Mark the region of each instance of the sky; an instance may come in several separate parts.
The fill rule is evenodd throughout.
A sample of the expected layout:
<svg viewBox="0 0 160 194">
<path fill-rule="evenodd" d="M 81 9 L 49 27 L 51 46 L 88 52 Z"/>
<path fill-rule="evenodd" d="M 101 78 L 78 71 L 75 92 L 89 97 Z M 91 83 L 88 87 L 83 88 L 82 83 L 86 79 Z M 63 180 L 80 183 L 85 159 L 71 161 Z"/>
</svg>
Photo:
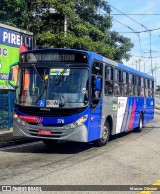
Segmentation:
<svg viewBox="0 0 160 194">
<path fill-rule="evenodd" d="M 160 31 L 160 0 L 107 0 L 108 4 L 111 5 L 111 16 L 113 17 L 112 24 L 112 29 L 119 33 L 119 34 L 129 38 L 134 45 L 130 53 L 132 56 L 129 61 L 123 60 L 124 64 L 137 69 L 143 72 L 148 73 L 156 77 L 156 84 L 160 85 L 160 75 L 159 77 L 160 71 Z M 152 61 L 150 57 L 151 52 Z M 135 33 L 139 31 L 141 33 Z M 151 66 L 153 70 L 151 72 Z"/>
</svg>

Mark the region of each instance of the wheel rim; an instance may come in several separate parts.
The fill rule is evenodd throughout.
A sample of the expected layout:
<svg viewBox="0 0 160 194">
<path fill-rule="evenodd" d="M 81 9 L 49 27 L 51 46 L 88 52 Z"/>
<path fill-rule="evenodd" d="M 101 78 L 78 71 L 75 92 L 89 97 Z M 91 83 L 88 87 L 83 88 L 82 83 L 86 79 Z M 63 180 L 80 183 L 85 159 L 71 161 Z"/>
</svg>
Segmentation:
<svg viewBox="0 0 160 194">
<path fill-rule="evenodd" d="M 102 141 L 104 142 L 108 139 L 109 133 L 109 131 L 107 127 L 105 125 L 103 128 Z"/>
</svg>

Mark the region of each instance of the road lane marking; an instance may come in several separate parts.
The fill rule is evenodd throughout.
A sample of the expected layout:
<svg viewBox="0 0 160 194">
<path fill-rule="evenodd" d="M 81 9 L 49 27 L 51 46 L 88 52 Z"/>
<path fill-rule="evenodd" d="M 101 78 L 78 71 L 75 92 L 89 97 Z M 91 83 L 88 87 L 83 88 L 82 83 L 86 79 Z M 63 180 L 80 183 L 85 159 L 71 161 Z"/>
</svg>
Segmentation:
<svg viewBox="0 0 160 194">
<path fill-rule="evenodd" d="M 149 187 L 156 185 L 158 189 L 159 188 L 160 190 L 160 179 L 158 180 L 154 183 L 153 184 L 148 186 Z M 137 193 L 138 194 L 151 194 L 157 191 L 142 191 Z"/>
<path fill-rule="evenodd" d="M 22 148 L 27 146 L 40 144 L 43 142 L 35 142 L 33 143 L 29 143 L 21 145 L 13 146 L 8 147 L 0 148 L 0 151 L 11 150 L 11 149 Z"/>
</svg>

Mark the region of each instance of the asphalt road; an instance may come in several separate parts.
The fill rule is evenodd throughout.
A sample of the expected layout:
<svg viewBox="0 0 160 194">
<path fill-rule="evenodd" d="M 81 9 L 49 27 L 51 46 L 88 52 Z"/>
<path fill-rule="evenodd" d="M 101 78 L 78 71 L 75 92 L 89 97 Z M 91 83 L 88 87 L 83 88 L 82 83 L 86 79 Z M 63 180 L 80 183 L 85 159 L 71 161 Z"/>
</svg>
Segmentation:
<svg viewBox="0 0 160 194">
<path fill-rule="evenodd" d="M 2 148 L 0 150 L 0 184 L 2 185 L 151 185 L 160 180 L 160 126 L 160 111 L 157 110 L 155 114 L 155 119 L 144 127 L 143 131 L 139 133 L 132 132 L 112 137 L 111 141 L 104 147 L 99 148 L 94 146 L 92 143 L 82 143 L 64 142 L 52 147 L 47 147 L 41 142 L 37 142 Z M 114 192 L 108 191 L 107 193 L 139 193 L 139 191 L 128 191 Z M 60 193 L 71 193 L 71 191 L 64 191 Z M 86 191 L 86 193 L 100 193 L 98 192 L 92 192 Z M 90 186 L 88 190 L 95 190 Z M 81 187 L 82 190 L 88 188 L 84 186 L 85 187 Z M 76 193 L 84 193 L 84 191 L 80 191 Z M 101 192 L 106 194 L 105 190 Z M 159 191 L 154 194 L 160 193 Z"/>
</svg>

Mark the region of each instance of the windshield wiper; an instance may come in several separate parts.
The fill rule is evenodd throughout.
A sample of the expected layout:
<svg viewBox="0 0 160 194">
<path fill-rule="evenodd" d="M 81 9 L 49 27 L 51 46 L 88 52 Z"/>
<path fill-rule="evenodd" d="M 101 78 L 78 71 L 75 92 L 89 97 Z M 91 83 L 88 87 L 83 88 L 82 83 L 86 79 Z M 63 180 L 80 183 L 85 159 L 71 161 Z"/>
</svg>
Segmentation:
<svg viewBox="0 0 160 194">
<path fill-rule="evenodd" d="M 56 86 L 59 86 L 64 77 L 64 73 L 65 73 L 69 66 L 70 65 L 67 65 L 60 74 L 57 81 L 54 85 L 54 90 L 53 88 L 54 93 L 53 91 L 54 95 L 55 93 Z M 60 105 L 61 107 L 65 105 L 65 102 L 64 97 L 62 93 L 60 93 L 59 98 L 58 96 L 60 103 Z M 57 71 L 57 75 L 58 77 L 58 73 Z"/>
<path fill-rule="evenodd" d="M 43 95 L 46 89 L 47 89 L 47 84 L 46 86 L 45 80 L 38 71 L 34 63 L 33 66 L 36 72 L 40 78 L 43 86 L 42 91 L 42 92 L 39 96 L 35 102 L 35 106 L 39 100 Z M 45 76 L 44 75 L 44 77 L 45 77 Z"/>
<path fill-rule="evenodd" d="M 67 65 L 60 74 L 58 78 L 57 83 L 55 83 L 55 85 L 59 85 L 63 79 L 64 78 L 64 74 L 67 70 L 69 66 Z M 58 76 L 58 73 L 57 74 Z"/>
<path fill-rule="evenodd" d="M 36 64 L 31 65 L 33 66 L 36 72 L 40 78 L 43 84 L 44 81 L 42 77 L 38 71 L 35 65 Z"/>
</svg>

